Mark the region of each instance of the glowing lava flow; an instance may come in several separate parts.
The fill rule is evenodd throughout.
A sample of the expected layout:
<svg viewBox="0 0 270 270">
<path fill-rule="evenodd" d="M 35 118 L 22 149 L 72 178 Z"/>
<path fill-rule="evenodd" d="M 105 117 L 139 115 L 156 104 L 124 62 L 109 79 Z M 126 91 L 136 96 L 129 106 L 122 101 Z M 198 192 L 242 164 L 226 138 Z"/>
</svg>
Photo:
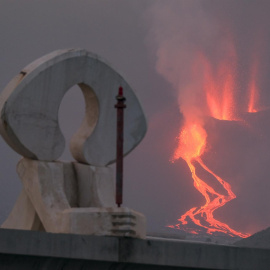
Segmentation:
<svg viewBox="0 0 270 270">
<path fill-rule="evenodd" d="M 257 111 L 259 110 L 255 109 L 256 104 L 257 106 L 258 100 L 258 91 L 256 79 L 258 71 L 258 65 L 257 61 L 253 64 L 252 69 L 251 76 L 251 80 L 249 84 L 249 97 L 248 112 L 252 113 L 259 112 Z"/>
<path fill-rule="evenodd" d="M 211 171 L 202 161 L 201 157 L 205 150 L 207 134 L 204 128 L 198 123 L 186 123 L 182 129 L 180 134 L 178 147 L 174 153 L 173 160 L 183 158 L 187 163 L 191 172 L 195 187 L 204 197 L 206 201 L 204 205 L 200 207 L 195 207 L 186 212 L 179 220 L 181 223 L 174 226 L 168 226 L 174 228 L 181 228 L 181 225 L 185 225 L 188 223 L 187 218 L 188 217 L 197 225 L 206 229 L 207 233 L 211 234 L 214 232 L 218 232 L 225 233 L 231 236 L 248 237 L 248 234 L 241 233 L 231 229 L 228 225 L 217 220 L 213 216 L 213 212 L 224 205 L 228 202 L 236 197 L 228 183 Z M 224 195 L 220 194 L 199 177 L 197 176 L 194 162 L 197 162 L 202 168 L 213 176 L 223 187 L 228 194 Z M 198 233 L 191 229 L 186 229 L 187 232 Z"/>
<path fill-rule="evenodd" d="M 223 206 L 237 196 L 232 192 L 230 184 L 210 170 L 202 160 L 202 156 L 206 150 L 207 138 L 207 134 L 203 124 L 202 117 L 189 117 L 184 110 L 185 123 L 180 132 L 178 139 L 178 146 L 173 155 L 172 162 L 180 158 L 185 160 L 191 172 L 194 183 L 194 187 L 205 197 L 205 204 L 199 207 L 195 207 L 189 210 L 178 219 L 180 223 L 168 227 L 180 229 L 188 232 L 197 234 L 200 231 L 205 231 L 209 234 L 218 233 L 223 233 L 232 236 L 236 236 L 244 238 L 250 235 L 235 231 L 226 224 L 215 219 L 213 215 L 214 211 Z M 235 85 L 234 70 L 236 55 L 233 45 L 230 50 L 230 56 L 219 64 L 215 69 L 211 68 L 210 63 L 204 55 L 200 53 L 194 68 L 194 76 L 198 76 L 200 70 L 203 78 L 202 86 L 205 94 L 207 113 L 202 110 L 202 115 L 208 115 L 220 120 L 235 121 L 240 120 L 235 114 L 234 109 L 237 108 L 234 95 Z M 198 166 L 213 177 L 221 186 L 225 194 L 218 192 L 198 176 L 196 170 Z M 255 79 L 256 67 L 254 68 L 249 91 L 249 106 L 248 111 L 255 112 L 254 105 L 256 98 L 256 90 Z M 187 224 L 191 221 L 197 225 L 195 230 Z"/>
</svg>

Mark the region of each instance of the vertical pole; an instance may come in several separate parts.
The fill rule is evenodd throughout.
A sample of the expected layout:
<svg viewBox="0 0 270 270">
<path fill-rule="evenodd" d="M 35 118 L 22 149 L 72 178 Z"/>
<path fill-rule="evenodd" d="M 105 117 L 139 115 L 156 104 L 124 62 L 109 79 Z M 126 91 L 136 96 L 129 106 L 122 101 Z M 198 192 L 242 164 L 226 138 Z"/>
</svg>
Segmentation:
<svg viewBox="0 0 270 270">
<path fill-rule="evenodd" d="M 126 99 L 123 95 L 123 89 L 120 85 L 118 95 L 116 96 L 117 104 L 116 103 L 115 107 L 117 110 L 117 146 L 116 153 L 117 151 L 116 166 L 116 204 L 120 207 L 122 203 L 123 183 L 123 153 L 124 131 L 124 109 L 127 107 L 124 103 Z"/>
</svg>

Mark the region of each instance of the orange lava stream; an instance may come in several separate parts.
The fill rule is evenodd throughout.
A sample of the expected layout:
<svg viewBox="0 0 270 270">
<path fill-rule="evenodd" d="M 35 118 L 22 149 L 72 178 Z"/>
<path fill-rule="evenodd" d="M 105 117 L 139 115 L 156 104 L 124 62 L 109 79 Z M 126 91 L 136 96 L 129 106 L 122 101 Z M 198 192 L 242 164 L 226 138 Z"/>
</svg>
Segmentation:
<svg viewBox="0 0 270 270">
<path fill-rule="evenodd" d="M 227 203 L 236 197 L 234 193 L 232 192 L 231 187 L 227 182 L 218 176 L 207 167 L 202 160 L 201 157 L 205 150 L 207 134 L 204 128 L 199 123 L 191 123 L 193 124 L 186 123 L 180 134 L 178 147 L 175 152 L 173 157 L 173 161 L 181 157 L 186 161 L 192 174 L 192 177 L 194 181 L 194 187 L 204 196 L 206 203 L 200 207 L 195 207 L 186 212 L 179 220 L 182 223 L 169 227 L 177 228 L 181 228 L 181 225 L 188 225 L 187 216 L 195 224 L 206 229 L 207 233 L 211 234 L 214 232 L 220 232 L 225 233 L 231 236 L 248 237 L 249 235 L 231 229 L 228 225 L 217 220 L 213 216 L 213 212 Z M 197 176 L 194 162 L 197 162 L 202 168 L 213 176 L 222 186 L 226 191 L 227 194 L 225 195 L 219 193 L 199 177 Z M 196 231 L 188 230 L 189 232 L 197 234 Z"/>
<path fill-rule="evenodd" d="M 235 69 L 236 63 L 230 59 L 226 61 L 226 60 L 220 63 L 216 70 L 213 70 L 207 58 L 200 52 L 198 59 L 198 65 L 203 66 L 203 89 L 205 93 L 206 97 L 207 107 L 208 111 L 208 115 L 220 120 L 239 120 L 235 114 L 236 103 L 234 94 L 235 84 Z M 236 58 L 234 49 L 232 48 L 231 54 L 231 58 L 234 59 Z"/>
<path fill-rule="evenodd" d="M 253 64 L 251 74 L 251 80 L 249 84 L 249 99 L 248 108 L 248 112 L 253 113 L 258 112 L 258 110 L 256 108 L 258 101 L 258 93 L 259 93 L 256 80 L 257 75 L 258 71 L 258 65 L 257 61 Z"/>
<path fill-rule="evenodd" d="M 231 188 L 230 184 L 210 170 L 203 161 L 201 157 L 206 152 L 207 138 L 207 134 L 202 120 L 204 115 L 208 115 L 219 120 L 234 121 L 240 121 L 237 115 L 236 109 L 238 108 L 235 95 L 236 84 L 235 79 L 237 62 L 236 52 L 232 42 L 227 55 L 220 63 L 213 68 L 205 55 L 199 53 L 193 68 L 194 78 L 198 77 L 202 77 L 202 88 L 205 94 L 205 107 L 201 107 L 201 117 L 194 117 L 188 112 L 183 111 L 185 123 L 180 132 L 178 139 L 178 145 L 173 155 L 172 162 L 180 158 L 185 160 L 191 172 L 194 183 L 194 187 L 202 194 L 205 199 L 205 204 L 199 207 L 194 207 L 189 210 L 178 219 L 179 224 L 167 226 L 169 227 L 183 230 L 197 235 L 199 231 L 205 231 L 209 234 L 218 233 L 224 233 L 230 236 L 237 236 L 243 238 L 250 236 L 250 234 L 242 233 L 232 229 L 226 224 L 215 219 L 213 215 L 214 211 L 223 206 L 230 201 L 236 198 Z M 256 83 L 257 70 L 257 66 L 255 63 L 251 72 L 248 93 L 249 97 L 247 112 L 257 112 L 255 108 L 258 97 L 258 91 Z M 220 184 L 223 191 L 222 194 L 209 185 L 196 174 L 196 167 L 198 166 L 209 174 Z M 197 225 L 199 229 L 195 229 L 187 225 L 191 221 Z"/>
</svg>

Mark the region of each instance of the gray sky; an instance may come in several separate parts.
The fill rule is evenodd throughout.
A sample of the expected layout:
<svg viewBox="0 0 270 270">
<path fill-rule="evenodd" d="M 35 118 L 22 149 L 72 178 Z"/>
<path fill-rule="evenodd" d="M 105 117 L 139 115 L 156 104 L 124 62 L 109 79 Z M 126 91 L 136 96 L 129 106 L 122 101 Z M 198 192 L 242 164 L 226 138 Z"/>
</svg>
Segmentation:
<svg viewBox="0 0 270 270">
<path fill-rule="evenodd" d="M 105 58 L 120 72 L 134 89 L 142 104 L 148 120 L 148 132 L 144 140 L 125 160 L 125 188 L 124 201 L 125 205 L 144 213 L 148 220 L 148 230 L 161 230 L 165 225 L 174 223 L 187 210 L 203 203 L 203 197 L 195 190 L 188 168 L 184 161 L 180 160 L 173 164 L 169 162 L 176 144 L 176 138 L 184 117 L 179 113 L 179 104 L 184 107 L 195 108 L 190 96 L 201 96 L 200 81 L 190 75 L 191 62 L 198 48 L 204 52 L 214 67 L 224 55 L 227 42 L 227 30 L 233 36 L 237 54 L 237 92 L 239 111 L 243 107 L 247 81 L 250 75 L 250 69 L 254 53 L 259 61 L 259 75 L 260 103 L 264 108 L 270 105 L 269 77 L 270 65 L 269 46 L 270 32 L 269 1 L 253 1 L 243 0 L 233 1 L 129 0 L 45 0 L 0 0 L 0 90 L 4 87 L 22 68 L 35 59 L 54 50 L 64 48 L 84 48 Z M 268 121 L 270 113 L 267 111 L 243 116 L 252 128 L 231 123 L 225 123 L 211 119 L 206 121 L 206 126 L 209 136 L 209 151 L 203 156 L 208 165 L 231 184 L 237 198 L 216 212 L 216 216 L 236 230 L 253 233 L 270 225 L 270 200 L 269 195 L 270 187 L 269 174 L 270 150 Z M 10 211 L 21 188 L 20 181 L 16 175 L 15 168 L 20 157 L 0 139 L 0 180 L 2 184 L 0 191 L 0 222 L 4 220 Z M 74 86 L 64 99 L 59 112 L 60 124 L 67 138 L 75 131 L 83 114 L 83 96 Z M 183 90 L 190 81 L 197 84 L 194 90 Z M 63 159 L 71 158 L 66 151 Z"/>
</svg>

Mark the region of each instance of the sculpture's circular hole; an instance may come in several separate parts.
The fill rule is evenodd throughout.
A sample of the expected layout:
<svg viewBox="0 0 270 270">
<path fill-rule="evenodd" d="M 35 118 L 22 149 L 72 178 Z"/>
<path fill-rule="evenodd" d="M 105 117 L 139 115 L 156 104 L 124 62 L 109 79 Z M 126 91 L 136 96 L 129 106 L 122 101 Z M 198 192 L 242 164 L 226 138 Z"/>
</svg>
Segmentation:
<svg viewBox="0 0 270 270">
<path fill-rule="evenodd" d="M 84 117 L 85 111 L 85 103 L 83 94 L 80 90 L 79 86 L 75 85 L 68 90 L 64 96 L 61 102 L 58 113 L 59 126 L 64 136 L 66 144 L 65 149 L 63 153 L 60 158 L 62 160 L 69 160 L 73 159 L 68 146 L 71 139 L 74 134 L 79 128 L 82 123 Z"/>
<path fill-rule="evenodd" d="M 73 159 L 73 157 L 79 161 L 82 161 L 80 157 L 82 148 L 85 141 L 90 135 L 94 129 L 98 119 L 99 110 L 98 109 L 98 101 L 96 96 L 94 92 L 91 87 L 85 84 L 81 83 L 70 88 L 66 93 L 61 102 L 59 109 L 58 115 L 59 125 L 62 132 L 65 138 L 66 146 L 64 151 L 60 158 L 60 159 L 65 160 L 69 160 Z M 68 146 L 70 144 L 70 152 Z"/>
</svg>

